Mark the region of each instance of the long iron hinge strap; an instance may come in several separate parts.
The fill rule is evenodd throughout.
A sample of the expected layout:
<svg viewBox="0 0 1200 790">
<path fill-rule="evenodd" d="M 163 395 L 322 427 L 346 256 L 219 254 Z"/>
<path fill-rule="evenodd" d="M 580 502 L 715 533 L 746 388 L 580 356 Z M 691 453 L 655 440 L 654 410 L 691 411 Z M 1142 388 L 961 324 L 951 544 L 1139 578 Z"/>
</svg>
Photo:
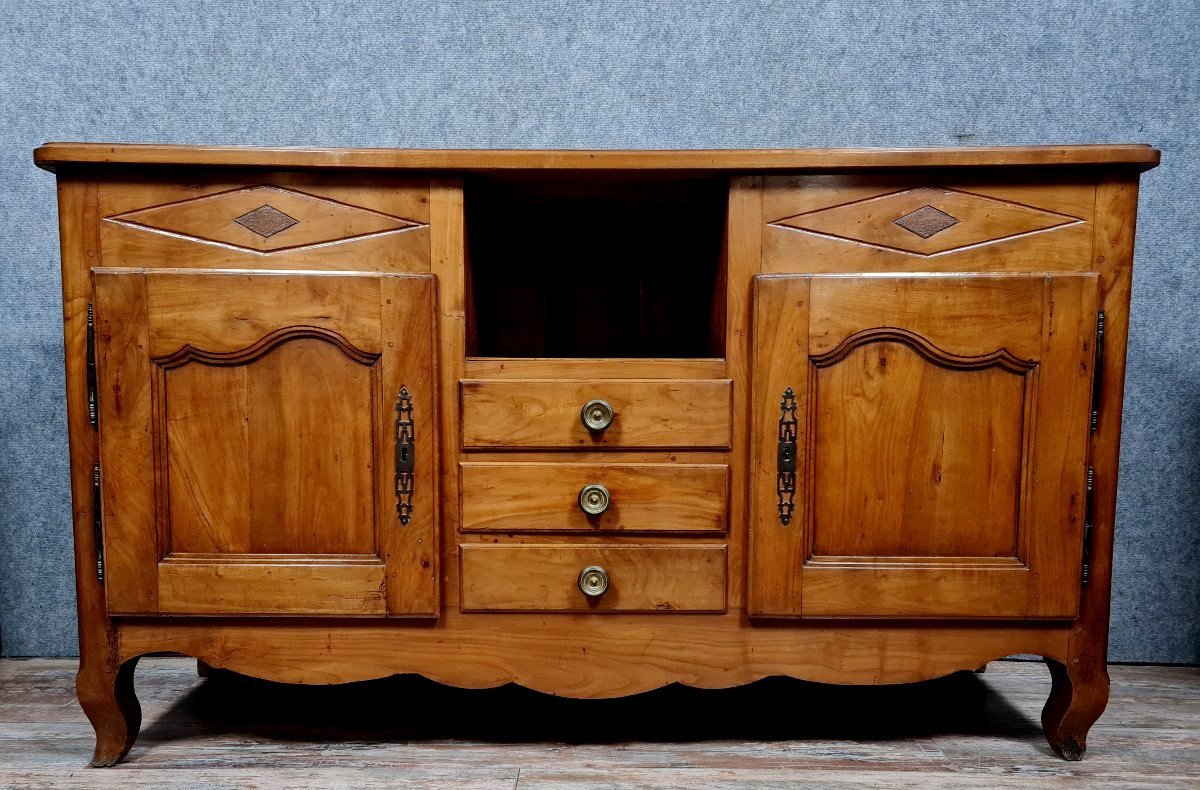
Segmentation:
<svg viewBox="0 0 1200 790">
<path fill-rule="evenodd" d="M 1084 525 L 1083 532 L 1083 545 L 1081 575 L 1081 584 L 1085 585 L 1089 582 L 1092 549 L 1091 542 L 1093 529 L 1095 474 L 1093 466 L 1087 469 L 1087 476 Z"/>
<path fill-rule="evenodd" d="M 92 515 L 97 577 L 103 583 L 105 575 L 101 495 L 101 473 L 99 463 L 95 463 L 92 472 Z"/>
<path fill-rule="evenodd" d="M 98 411 L 95 334 L 94 314 L 93 305 L 89 303 L 87 309 L 87 339 L 86 375 L 88 406 L 88 419 L 92 426 L 98 426 Z"/>
<path fill-rule="evenodd" d="M 415 435 L 413 419 L 413 402 L 407 387 L 402 387 L 398 395 L 395 408 L 397 413 L 396 422 L 395 457 L 395 491 L 397 499 L 397 515 L 402 525 L 406 525 L 410 522 L 413 509 L 413 500 L 415 460 Z"/>
<path fill-rule="evenodd" d="M 1104 353 L 1105 313 L 1102 309 L 1097 315 L 1096 332 L 1094 354 L 1093 383 L 1091 406 L 1090 429 L 1093 433 L 1098 429 L 1103 383 Z"/>
</svg>

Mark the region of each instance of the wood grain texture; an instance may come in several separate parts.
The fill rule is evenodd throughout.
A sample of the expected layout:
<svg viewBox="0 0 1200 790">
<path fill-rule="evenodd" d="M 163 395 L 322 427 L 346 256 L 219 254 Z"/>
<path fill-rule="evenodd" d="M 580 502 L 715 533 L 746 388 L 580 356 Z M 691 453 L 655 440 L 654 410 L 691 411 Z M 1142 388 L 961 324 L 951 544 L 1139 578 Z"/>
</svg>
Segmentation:
<svg viewBox="0 0 1200 790">
<path fill-rule="evenodd" d="M 463 611 L 614 612 L 713 612 L 725 609 L 726 550 L 724 545 L 611 547 L 606 545 L 544 546 L 512 546 L 467 544 L 460 547 Z M 600 566 L 608 573 L 608 590 L 596 599 L 584 595 L 579 588 L 579 573 L 589 566 Z"/>
<path fill-rule="evenodd" d="M 726 448 L 730 446 L 731 388 L 729 380 L 594 380 L 498 380 L 465 380 L 461 382 L 462 440 L 465 448 L 561 448 L 586 449 L 607 447 L 634 448 Z M 615 413 L 611 426 L 602 432 L 589 432 L 579 419 L 582 407 L 595 398 L 610 403 Z"/>
<path fill-rule="evenodd" d="M 271 273 L 170 270 L 148 270 L 144 275 L 147 285 L 147 312 L 151 338 L 150 355 L 155 358 L 166 357 L 188 346 L 211 352 L 232 352 L 250 347 L 271 332 L 284 327 L 312 326 L 336 333 L 355 349 L 372 355 L 381 353 L 379 309 L 363 310 L 363 306 L 380 304 L 380 279 L 374 276 L 275 272 Z M 98 269 L 97 278 L 129 275 L 139 270 Z"/>
<path fill-rule="evenodd" d="M 415 227 L 415 221 L 316 197 L 294 189 L 258 185 L 137 210 L 106 218 L 106 220 L 150 232 L 163 232 L 200 241 L 264 253 L 342 241 Z"/>
<path fill-rule="evenodd" d="M 102 218 L 99 224 L 101 246 L 100 266 L 137 267 L 339 270 L 369 270 L 396 272 L 428 272 L 430 250 L 428 180 L 377 173 L 318 174 L 262 170 L 191 170 L 184 176 L 149 170 L 124 168 L 96 175 L 95 212 Z M 268 238 L 261 237 L 233 221 L 264 204 L 281 210 L 298 223 Z"/>
<path fill-rule="evenodd" d="M 728 465 L 665 464 L 649 465 L 558 463 L 504 463 L 472 462 L 460 464 L 462 500 L 461 507 L 462 531 L 523 533 L 530 532 L 656 533 L 723 532 L 726 527 L 729 486 Z M 612 499 L 607 510 L 599 515 L 588 515 L 579 506 L 580 491 L 589 484 L 603 485 Z"/>
<path fill-rule="evenodd" d="M 859 347 L 842 361 L 816 371 L 815 397 L 817 406 L 812 507 L 816 508 L 811 549 L 813 558 L 839 556 L 902 557 L 1016 557 L 1026 397 L 1026 377 L 995 366 L 975 371 L 933 365 L 907 345 L 896 342 L 879 342 Z M 868 445 L 862 437 L 875 437 Z"/>
<path fill-rule="evenodd" d="M 914 276 L 910 277 L 760 277 L 755 358 L 761 367 L 755 401 L 760 459 L 755 465 L 755 527 L 766 552 L 751 565 L 752 578 L 765 574 L 752 613 L 807 616 L 1068 617 L 1075 615 L 1077 588 L 1060 581 L 1078 574 L 1089 389 L 1097 287 L 1094 275 Z M 797 393 L 797 513 L 794 522 L 784 525 L 772 508 L 778 500 L 775 455 L 780 396 L 789 387 Z M 845 341 L 874 325 L 879 330 L 858 347 Z M 984 391 L 977 391 L 984 371 L 992 371 Z M 793 585 L 784 598 L 777 579 Z"/>
<path fill-rule="evenodd" d="M 1000 172 L 983 179 L 966 171 L 920 171 L 902 176 L 845 174 L 768 177 L 764 188 L 763 271 L 774 272 L 967 271 L 1077 271 L 1090 269 L 1089 250 L 1094 214 L 1095 180 L 1088 176 L 1068 176 L 1052 181 Z M 928 205 L 946 211 L 959 222 L 925 239 L 896 224 L 903 216 Z"/>
<path fill-rule="evenodd" d="M 440 289 L 436 315 L 436 344 L 433 357 L 437 382 L 437 395 L 440 418 L 437 430 L 444 435 L 439 447 L 441 473 L 436 481 L 441 523 L 450 525 L 434 546 L 440 571 L 437 578 L 443 613 L 459 606 L 459 564 L 456 541 L 451 538 L 460 522 L 459 476 L 455 473 L 461 458 L 461 440 L 457 427 L 461 423 L 459 383 L 463 376 L 464 358 L 467 345 L 466 328 L 467 271 L 466 262 L 463 191 L 461 178 L 447 178 L 431 181 L 432 272 Z"/>
<path fill-rule="evenodd" d="M 372 424 L 378 382 L 372 370 L 350 360 L 330 344 L 313 339 L 288 342 L 252 365 L 225 368 L 190 364 L 166 374 L 167 449 L 170 478 L 170 552 L 374 554 L 374 511 L 371 494 L 375 491 Z M 330 418 L 335 407 L 348 410 L 343 419 Z"/>
<path fill-rule="evenodd" d="M 109 538 L 116 561 L 110 570 L 110 611 L 130 613 L 286 613 L 436 615 L 436 404 L 432 365 L 433 281 L 429 275 L 202 274 L 190 270 L 98 270 L 100 378 L 115 396 L 104 399 L 102 445 L 107 468 Z M 393 452 L 396 416 L 391 406 L 401 387 L 410 388 L 417 432 L 413 521 L 403 526 L 397 518 Z M 301 575 L 283 560 L 259 561 L 268 555 L 326 555 L 318 570 Z M 220 553 L 226 560 L 221 568 L 187 559 L 197 552 Z"/>
<path fill-rule="evenodd" d="M 709 379 L 726 377 L 727 364 L 724 359 L 612 359 L 606 358 L 570 359 L 468 357 L 464 364 L 464 377 L 470 379 L 510 378 L 521 379 L 564 378 L 568 379 L 595 378 L 684 379 L 688 378 Z"/>
<path fill-rule="evenodd" d="M 419 170 L 588 169 L 776 170 L 780 169 L 1029 165 L 1083 165 L 1130 164 L 1146 170 L 1157 165 L 1160 152 L 1146 145 L 1111 145 L 992 147 L 840 149 L 649 151 L 580 150 L 441 150 L 290 148 L 55 142 L 46 144 L 34 151 L 34 161 L 41 167 L 56 169 L 68 163 L 157 164 L 343 168 L 363 167 Z"/>
<path fill-rule="evenodd" d="M 1112 552 L 1115 521 L 1121 419 L 1125 376 L 1137 201 L 1136 177 L 1111 176 L 1100 181 L 1097 196 L 1098 220 L 1093 248 L 1094 263 L 1100 278 L 1100 305 L 1106 313 L 1103 377 L 1101 383 L 1097 430 L 1091 435 L 1089 462 L 1095 473 L 1095 489 L 1092 496 L 1091 567 L 1088 584 L 1082 589 L 1078 617 L 1073 624 L 1069 659 L 1058 666 L 1053 665 L 1055 686 L 1041 716 L 1048 741 L 1057 754 L 1067 759 L 1079 760 L 1086 749 L 1089 730 L 1105 710 L 1109 696 L 1107 657 L 1112 574 Z"/>
<path fill-rule="evenodd" d="M 1005 241 L 1018 236 L 1084 223 L 1082 218 L 1012 202 L 999 200 L 968 191 L 944 188 L 917 187 L 774 220 L 770 225 L 796 229 L 822 236 L 857 242 L 887 250 L 903 252 L 926 257 L 950 252 L 971 246 Z"/>
<path fill-rule="evenodd" d="M 382 342 L 386 363 L 381 375 L 383 407 L 378 411 L 376 435 L 388 439 L 376 442 L 376 516 L 379 529 L 374 538 L 387 573 L 386 594 L 388 614 L 395 616 L 437 617 L 440 609 L 441 590 L 439 581 L 442 504 L 438 489 L 441 478 L 454 476 L 442 471 L 440 454 L 444 441 L 439 431 L 440 385 L 437 376 L 437 300 L 436 279 L 431 275 L 383 277 L 379 308 Z M 396 412 L 395 403 L 401 388 L 406 388 L 411 395 L 414 464 L 412 510 L 408 523 L 403 525 L 398 518 L 395 473 Z"/>
<path fill-rule="evenodd" d="M 154 372 L 149 356 L 149 328 L 147 286 L 145 274 L 131 273 L 119 275 L 95 274 L 96 365 L 98 390 L 112 395 L 99 398 L 100 441 L 99 446 L 103 508 L 105 566 L 109 582 L 105 587 L 110 612 L 149 612 L 157 609 L 155 572 L 160 557 L 158 493 L 162 471 L 152 426 L 158 426 L 163 416 L 155 411 Z"/>
<path fill-rule="evenodd" d="M 118 657 L 116 630 L 107 616 L 106 592 L 97 570 L 103 550 L 92 520 L 94 508 L 93 467 L 100 459 L 98 433 L 89 422 L 87 361 L 88 355 L 88 306 L 94 295 L 88 264 L 98 255 L 95 219 L 89 208 L 95 201 L 95 185 L 68 178 L 60 178 L 58 188 L 60 227 L 66 379 L 66 403 L 69 434 L 72 517 L 80 659 L 74 686 L 76 696 L 95 733 L 92 766 L 113 766 L 127 754 L 138 735 L 141 722 L 141 710 L 133 690 L 134 660 L 122 664 Z"/>
<path fill-rule="evenodd" d="M 363 557 L 301 563 L 292 561 L 254 563 L 236 560 L 203 562 L 192 559 L 163 562 L 158 571 L 158 590 L 159 612 L 182 614 L 226 614 L 232 612 L 298 615 L 381 615 L 386 614 L 384 565 L 377 557 Z"/>
<path fill-rule="evenodd" d="M 168 650 L 199 658 L 210 665 L 280 682 L 339 683 L 413 673 L 461 688 L 489 688 L 511 683 L 560 696 L 584 698 L 616 698 L 676 683 L 705 688 L 727 688 L 778 675 L 821 682 L 863 685 L 914 682 L 974 668 L 1013 652 L 1065 659 L 1070 628 L 1066 625 L 1013 623 L 855 623 L 812 621 L 799 626 L 786 624 L 746 625 L 742 614 L 594 614 L 587 611 L 540 616 L 523 613 L 465 613 L 447 607 L 434 627 L 402 621 L 340 623 L 250 619 L 197 622 L 175 618 L 126 622 L 119 629 L 119 648 L 122 658 Z"/>
</svg>

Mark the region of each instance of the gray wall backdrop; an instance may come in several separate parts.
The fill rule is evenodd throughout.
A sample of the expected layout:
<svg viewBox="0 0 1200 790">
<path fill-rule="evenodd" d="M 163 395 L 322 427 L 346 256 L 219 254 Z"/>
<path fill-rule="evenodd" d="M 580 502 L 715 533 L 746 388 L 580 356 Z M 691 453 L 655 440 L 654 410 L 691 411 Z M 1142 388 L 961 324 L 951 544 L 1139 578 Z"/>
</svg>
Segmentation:
<svg viewBox="0 0 1200 790">
<path fill-rule="evenodd" d="M 1152 3 L 1100 0 L 1083 3 L 835 2 L 499 2 L 385 3 L 127 2 L 113 5 L 7 1 L 0 25 L 0 635 L 5 655 L 71 655 L 76 649 L 63 389 L 58 249 L 53 178 L 31 165 L 31 149 L 46 139 L 231 144 L 434 147 L 697 147 L 892 146 L 1147 141 L 1164 150 L 1163 166 L 1143 177 L 1117 539 L 1112 654 L 1116 660 L 1200 663 L 1200 328 L 1200 229 L 1196 218 L 1200 199 L 1200 6 L 1193 0 Z"/>
</svg>

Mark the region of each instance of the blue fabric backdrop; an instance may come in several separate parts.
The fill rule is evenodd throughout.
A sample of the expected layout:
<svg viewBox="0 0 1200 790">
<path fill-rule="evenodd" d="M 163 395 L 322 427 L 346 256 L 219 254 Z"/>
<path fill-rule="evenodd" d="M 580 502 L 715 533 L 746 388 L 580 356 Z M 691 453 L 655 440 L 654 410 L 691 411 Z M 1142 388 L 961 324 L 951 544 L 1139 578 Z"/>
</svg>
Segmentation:
<svg viewBox="0 0 1200 790">
<path fill-rule="evenodd" d="M 66 3 L 7 1 L 0 23 L 0 647 L 5 655 L 70 655 L 76 650 L 63 389 L 58 253 L 53 178 L 31 165 L 31 149 L 46 139 L 232 144 L 439 147 L 754 147 L 1149 142 L 1164 150 L 1163 166 L 1143 178 L 1117 541 L 1112 653 L 1116 660 L 1200 662 L 1200 331 L 1197 327 L 1200 172 L 1200 6 L 1195 2 L 988 2 L 564 2 L 560 0 L 417 3 L 160 2 Z"/>
</svg>

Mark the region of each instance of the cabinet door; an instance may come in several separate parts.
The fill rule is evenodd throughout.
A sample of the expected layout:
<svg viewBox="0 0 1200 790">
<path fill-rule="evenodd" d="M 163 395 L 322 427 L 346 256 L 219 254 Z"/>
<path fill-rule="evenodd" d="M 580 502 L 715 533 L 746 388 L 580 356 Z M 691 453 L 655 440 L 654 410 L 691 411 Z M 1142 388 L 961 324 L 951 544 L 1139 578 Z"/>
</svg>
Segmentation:
<svg viewBox="0 0 1200 790">
<path fill-rule="evenodd" d="M 112 613 L 379 615 L 435 615 L 437 611 L 433 312 L 434 292 L 432 276 L 117 270 L 95 270 L 95 343 L 98 381 L 102 515 L 109 609 Z"/>
<path fill-rule="evenodd" d="M 762 616 L 1067 618 L 1076 614 L 1081 563 L 1097 288 L 1095 274 L 934 274 L 894 276 L 759 276 L 755 283 L 752 500 L 749 612 Z"/>
</svg>

